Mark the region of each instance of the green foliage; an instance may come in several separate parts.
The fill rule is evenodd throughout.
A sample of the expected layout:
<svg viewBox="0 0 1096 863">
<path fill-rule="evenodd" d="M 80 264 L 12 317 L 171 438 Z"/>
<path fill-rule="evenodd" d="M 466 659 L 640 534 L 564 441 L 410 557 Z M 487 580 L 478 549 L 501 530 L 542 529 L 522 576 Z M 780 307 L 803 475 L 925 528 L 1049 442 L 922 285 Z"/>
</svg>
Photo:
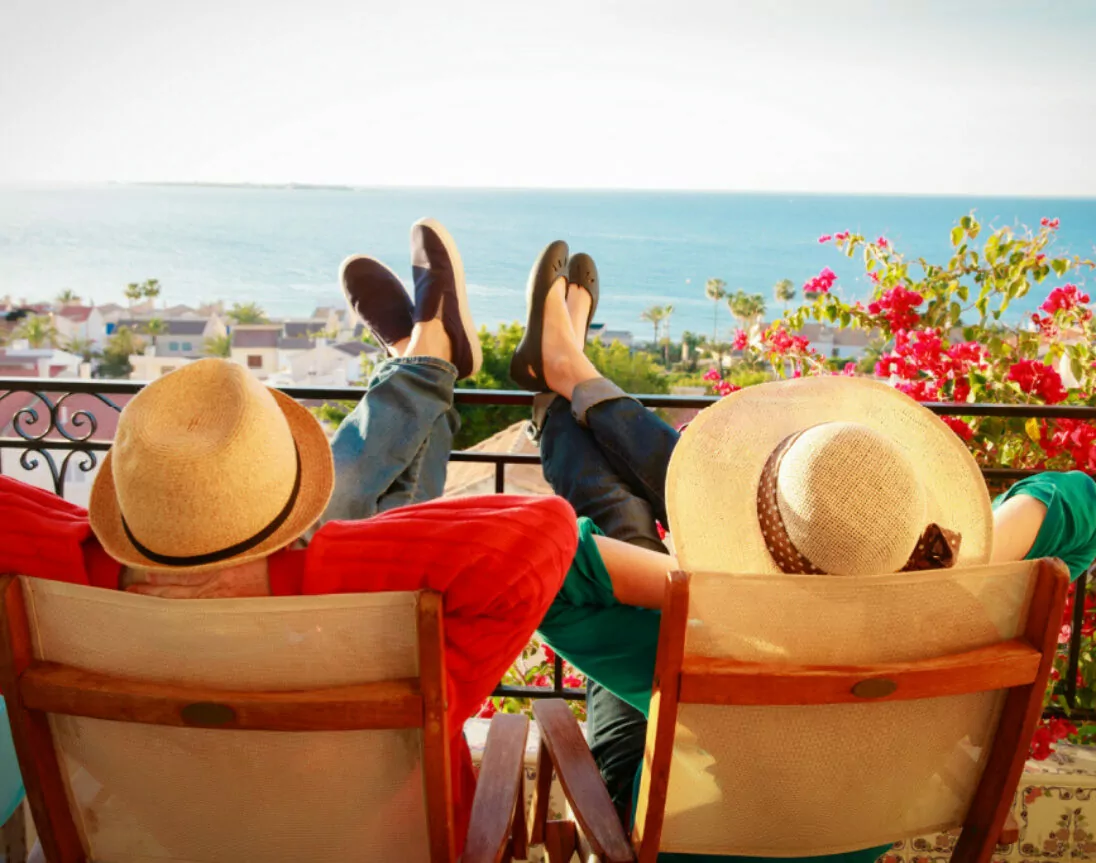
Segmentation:
<svg viewBox="0 0 1096 863">
<path fill-rule="evenodd" d="M 705 292 L 706 297 L 713 302 L 713 326 L 711 340 L 713 344 L 717 341 L 717 334 L 718 312 L 720 302 L 727 296 L 726 289 L 726 281 L 716 278 L 711 278 L 706 281 Z"/>
<path fill-rule="evenodd" d="M 141 283 L 129 283 L 124 291 L 124 295 L 131 304 L 144 299 L 153 300 L 161 294 L 161 285 L 157 279 L 149 279 Z"/>
<path fill-rule="evenodd" d="M 98 376 L 109 378 L 126 378 L 132 373 L 133 369 L 129 361 L 129 356 L 142 353 L 146 344 L 129 328 L 124 326 L 117 329 L 108 341 L 102 353 L 102 358 L 98 368 Z"/>
<path fill-rule="evenodd" d="M 796 290 L 793 282 L 788 279 L 782 279 L 775 284 L 773 288 L 774 299 L 783 305 L 786 311 L 788 303 L 794 299 L 796 294 Z"/>
<path fill-rule="evenodd" d="M 36 349 L 48 346 L 57 338 L 57 332 L 49 316 L 41 315 L 30 315 L 23 320 L 13 333 L 13 338 L 26 340 L 31 348 Z"/>
<path fill-rule="evenodd" d="M 740 323 L 743 328 L 747 329 L 755 323 L 758 323 L 765 314 L 766 310 L 764 299 L 760 294 L 748 294 L 741 290 L 739 290 L 728 298 L 728 306 L 732 314 Z"/>
<path fill-rule="evenodd" d="M 237 324 L 245 325 L 248 324 L 261 324 L 267 322 L 267 317 L 263 309 L 256 303 L 251 302 L 247 303 L 235 303 L 227 313 L 227 317 Z"/>
<path fill-rule="evenodd" d="M 78 304 L 82 298 L 70 289 L 65 289 L 57 295 L 56 300 L 57 303 L 63 306 Z"/>
<path fill-rule="evenodd" d="M 204 342 L 204 353 L 209 356 L 216 357 L 227 358 L 231 357 L 232 335 L 226 334 L 207 338 Z"/>
<path fill-rule="evenodd" d="M 67 340 L 64 346 L 65 350 L 82 358 L 83 362 L 90 363 L 95 359 L 99 357 L 100 353 L 92 340 L 79 337 L 74 337 Z"/>
<path fill-rule="evenodd" d="M 483 355 L 483 363 L 479 372 L 472 378 L 460 383 L 462 388 L 492 390 L 511 390 L 519 388 L 509 377 L 510 360 L 521 339 L 524 329 L 519 323 L 500 325 L 496 333 L 492 333 L 484 326 L 479 329 L 479 338 Z M 521 406 L 475 405 L 460 404 L 458 410 L 461 420 L 461 427 L 454 440 L 454 449 L 465 449 L 506 428 L 516 422 L 530 418 L 529 409 Z"/>
<path fill-rule="evenodd" d="M 155 317 L 142 324 L 141 331 L 152 339 L 167 332 L 167 325 L 161 318 Z"/>
<path fill-rule="evenodd" d="M 626 392 L 634 394 L 663 394 L 669 392 L 669 379 L 648 353 L 630 350 L 618 341 L 606 347 L 599 342 L 594 342 L 587 347 L 587 356 L 602 375 L 615 383 Z"/>
</svg>

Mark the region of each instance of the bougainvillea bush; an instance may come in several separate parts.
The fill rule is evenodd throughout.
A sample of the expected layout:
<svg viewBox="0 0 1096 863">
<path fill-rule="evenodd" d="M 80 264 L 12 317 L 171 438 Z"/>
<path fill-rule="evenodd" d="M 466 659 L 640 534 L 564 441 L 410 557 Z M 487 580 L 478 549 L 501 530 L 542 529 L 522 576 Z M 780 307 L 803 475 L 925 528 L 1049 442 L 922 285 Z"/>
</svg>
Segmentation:
<svg viewBox="0 0 1096 863">
<path fill-rule="evenodd" d="M 1075 283 L 1096 266 L 1092 261 L 1052 253 L 1058 218 L 1044 218 L 1036 229 L 998 228 L 978 243 L 983 228 L 973 215 L 964 216 L 951 230 L 952 257 L 942 265 L 905 257 L 887 240 L 844 231 L 818 238 L 851 258 L 860 257 L 874 289 L 869 302 L 850 302 L 842 297 L 835 274 L 827 267 L 802 287 L 808 302 L 767 327 L 735 332 L 733 347 L 752 359 L 766 359 L 776 377 L 822 374 L 874 374 L 921 402 L 1096 406 L 1096 374 L 1091 297 Z M 990 418 L 957 415 L 943 418 L 985 467 L 1061 470 L 1077 469 L 1096 473 L 1096 425 L 1080 419 Z M 837 364 L 820 354 L 800 332 L 808 321 L 870 332 L 872 341 L 867 362 Z M 1096 602 L 1091 592 L 1084 599 L 1083 647 L 1077 680 L 1079 708 L 1096 708 L 1096 665 L 1091 638 L 1096 622 Z M 1038 730 L 1032 746 L 1033 757 L 1046 758 L 1057 740 L 1096 741 L 1096 724 L 1076 725 L 1062 718 L 1046 721 Z M 1060 648 L 1047 705 L 1066 708 L 1061 692 L 1074 604 L 1078 600 L 1071 592 L 1060 636 Z M 737 389 L 714 368 L 705 375 L 713 392 L 724 396 Z M 1018 315 L 1012 307 L 1037 290 L 1036 311 Z"/>
</svg>

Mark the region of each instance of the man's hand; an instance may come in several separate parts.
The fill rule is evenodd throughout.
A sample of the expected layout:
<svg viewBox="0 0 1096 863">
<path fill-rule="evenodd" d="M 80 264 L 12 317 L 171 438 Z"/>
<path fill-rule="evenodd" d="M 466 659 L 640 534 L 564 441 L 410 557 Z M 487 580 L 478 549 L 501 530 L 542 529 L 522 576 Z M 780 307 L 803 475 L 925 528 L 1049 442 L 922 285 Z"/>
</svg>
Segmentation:
<svg viewBox="0 0 1096 863">
<path fill-rule="evenodd" d="M 176 571 L 141 571 L 127 568 L 121 573 L 120 586 L 127 592 L 166 598 L 193 599 L 270 596 L 267 558 L 257 560 L 222 569 L 196 572 L 181 569 Z"/>
</svg>

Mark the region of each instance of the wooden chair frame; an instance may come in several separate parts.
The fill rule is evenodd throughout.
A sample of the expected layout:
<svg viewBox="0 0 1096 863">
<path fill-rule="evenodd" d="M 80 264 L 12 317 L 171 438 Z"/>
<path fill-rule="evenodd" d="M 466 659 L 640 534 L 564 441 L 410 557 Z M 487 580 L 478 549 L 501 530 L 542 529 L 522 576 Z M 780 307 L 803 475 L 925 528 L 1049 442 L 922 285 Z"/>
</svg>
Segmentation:
<svg viewBox="0 0 1096 863">
<path fill-rule="evenodd" d="M 434 592 L 420 592 L 416 606 L 420 677 L 301 691 L 238 691 L 150 683 L 96 673 L 34 658 L 22 585 L 18 576 L 0 576 L 0 688 L 6 700 L 16 752 L 39 838 L 47 863 L 84 863 L 87 859 L 71 812 L 48 715 L 52 713 L 108 720 L 181 727 L 279 731 L 330 731 L 422 728 L 423 738 L 423 769 L 431 863 L 456 863 L 450 753 L 448 732 L 442 597 Z M 515 853 L 524 857 L 527 841 L 523 807 L 524 753 L 529 723 L 525 716 L 498 715 L 492 720 L 472 811 L 472 819 L 462 859 L 468 863 L 496 863 Z"/>
<path fill-rule="evenodd" d="M 541 737 L 536 788 L 531 815 L 531 842 L 545 842 L 552 863 L 580 846 L 599 861 L 653 863 L 657 858 L 664 818 L 678 709 L 680 703 L 731 705 L 815 705 L 853 703 L 867 699 L 891 701 L 943 697 L 1001 689 L 1008 690 L 988 759 L 951 859 L 955 863 L 988 863 L 997 844 L 1017 841 L 1017 831 L 1009 813 L 1043 704 L 1043 698 L 1056 653 L 1058 631 L 1069 583 L 1068 570 L 1057 560 L 1038 560 L 1035 585 L 1023 636 L 988 647 L 953 655 L 909 662 L 832 667 L 775 663 L 746 663 L 725 659 L 684 657 L 689 601 L 689 574 L 681 572 L 668 573 L 649 717 L 654 733 L 646 748 L 640 798 L 647 797 L 646 818 L 636 822 L 629 843 L 576 722 L 562 701 L 541 702 L 533 707 Z M 570 823 L 546 822 L 547 794 L 555 772 L 576 819 Z"/>
</svg>

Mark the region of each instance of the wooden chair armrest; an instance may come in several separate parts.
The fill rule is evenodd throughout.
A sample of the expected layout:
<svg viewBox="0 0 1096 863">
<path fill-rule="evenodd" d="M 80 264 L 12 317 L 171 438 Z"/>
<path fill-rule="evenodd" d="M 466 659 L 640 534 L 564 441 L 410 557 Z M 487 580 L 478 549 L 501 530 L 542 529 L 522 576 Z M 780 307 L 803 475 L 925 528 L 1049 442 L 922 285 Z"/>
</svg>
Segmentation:
<svg viewBox="0 0 1096 863">
<path fill-rule="evenodd" d="M 1006 845 L 1016 843 L 1019 839 L 1019 826 L 1012 812 L 1010 810 L 997 841 L 998 845 Z"/>
<path fill-rule="evenodd" d="M 527 837 L 524 810 L 524 757 L 530 720 L 524 715 L 499 713 L 491 719 L 471 812 L 469 829 L 461 863 L 499 863 L 504 857 L 508 843 L 512 843 L 513 855 L 524 859 L 527 855 Z"/>
<path fill-rule="evenodd" d="M 572 809 L 579 827 L 597 858 L 608 863 L 628 863 L 635 860 L 634 853 L 577 721 L 565 701 L 557 699 L 535 702 L 533 712 L 540 731 L 540 750 L 538 754 L 538 771 L 548 768 L 547 778 L 537 773 L 537 794 L 534 801 L 534 837 L 543 837 L 543 820 L 547 811 L 547 792 L 550 786 L 552 768 L 558 776 L 562 789 Z"/>
</svg>

